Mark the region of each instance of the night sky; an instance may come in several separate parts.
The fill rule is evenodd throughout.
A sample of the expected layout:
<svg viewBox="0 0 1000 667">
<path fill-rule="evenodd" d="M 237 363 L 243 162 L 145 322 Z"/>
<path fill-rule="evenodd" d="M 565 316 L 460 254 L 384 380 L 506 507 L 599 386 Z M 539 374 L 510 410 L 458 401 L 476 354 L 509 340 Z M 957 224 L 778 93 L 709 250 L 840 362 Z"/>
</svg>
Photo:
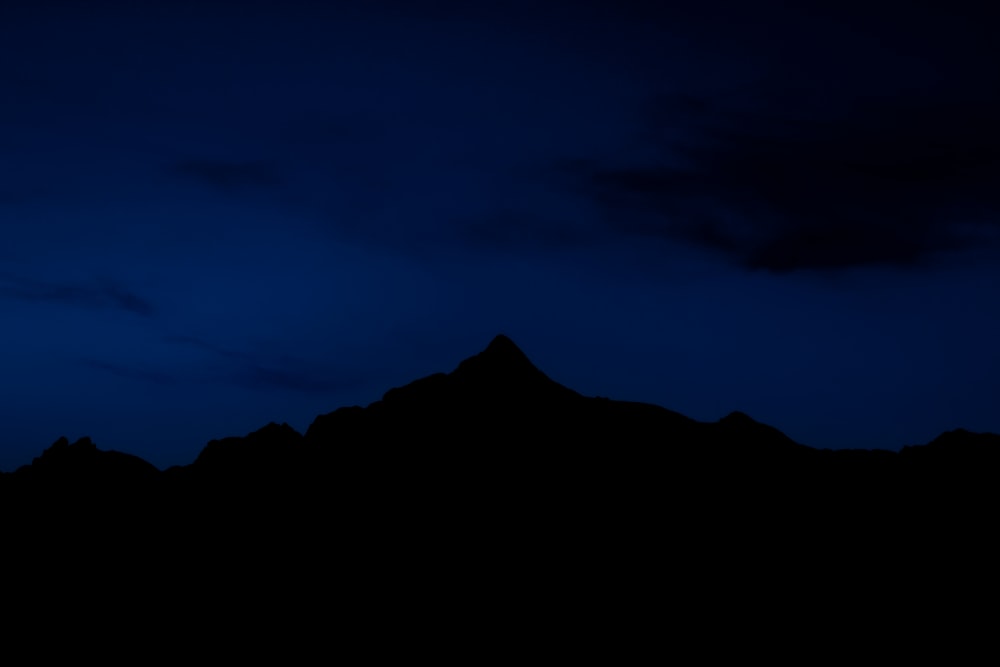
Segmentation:
<svg viewBox="0 0 1000 667">
<path fill-rule="evenodd" d="M 812 447 L 897 447 L 925 443 L 949 428 L 1000 432 L 1000 12 L 980 2 L 711 0 L 685 3 L 618 1 L 395 2 L 222 1 L 64 2 L 5 0 L 0 7 L 0 417 L 0 471 L 26 464 L 57 438 L 91 436 L 99 447 L 137 454 L 161 468 L 191 462 L 209 439 L 248 433 L 273 420 L 303 431 L 317 414 L 376 400 L 389 388 L 454 366 L 504 332 L 551 378 L 585 394 L 650 402 L 708 421 L 739 409 Z"/>
</svg>

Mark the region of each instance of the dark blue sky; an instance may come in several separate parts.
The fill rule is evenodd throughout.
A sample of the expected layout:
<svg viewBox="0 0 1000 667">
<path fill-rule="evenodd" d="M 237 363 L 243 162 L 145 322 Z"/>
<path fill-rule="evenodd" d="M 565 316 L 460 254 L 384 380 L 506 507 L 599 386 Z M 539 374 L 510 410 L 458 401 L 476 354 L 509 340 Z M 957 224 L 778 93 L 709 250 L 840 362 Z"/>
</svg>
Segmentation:
<svg viewBox="0 0 1000 667">
<path fill-rule="evenodd" d="M 1000 432 L 1000 49 L 996 12 L 969 2 L 701 2 L 365 2 L 348 9 L 325 2 L 5 2 L 0 12 L 0 406 L 0 470 L 13 470 L 63 434 L 141 456 L 160 467 L 190 462 L 210 438 L 243 434 L 274 420 L 303 430 L 318 413 L 377 400 L 386 389 L 455 365 L 504 331 L 552 378 L 586 394 L 653 402 L 706 421 L 739 409 L 814 447 L 900 447 L 957 427 Z"/>
</svg>

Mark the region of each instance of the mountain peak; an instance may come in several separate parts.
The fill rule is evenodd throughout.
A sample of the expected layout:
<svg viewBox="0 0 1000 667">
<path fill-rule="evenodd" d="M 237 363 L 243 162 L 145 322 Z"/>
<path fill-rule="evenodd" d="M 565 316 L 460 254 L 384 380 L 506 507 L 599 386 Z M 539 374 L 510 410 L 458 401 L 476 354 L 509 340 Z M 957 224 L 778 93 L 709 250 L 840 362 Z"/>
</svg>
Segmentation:
<svg viewBox="0 0 1000 667">
<path fill-rule="evenodd" d="M 485 373 L 489 375 L 500 374 L 506 376 L 529 374 L 529 375 L 542 374 L 513 341 L 502 333 L 493 338 L 487 347 L 477 354 L 462 361 L 454 373 L 461 375 L 479 375 Z"/>
<path fill-rule="evenodd" d="M 492 391 L 521 395 L 535 394 L 540 391 L 544 393 L 550 392 L 576 394 L 553 381 L 534 365 L 516 344 L 507 335 L 499 334 L 493 338 L 487 347 L 477 354 L 464 360 L 449 376 L 466 386 L 490 387 Z"/>
<path fill-rule="evenodd" d="M 537 369 L 518 346 L 508 337 L 502 334 L 498 334 L 491 341 L 485 349 L 473 358 L 484 358 L 508 365 L 513 364 L 530 366 L 533 369 Z"/>
<path fill-rule="evenodd" d="M 519 348 L 516 345 L 510 338 L 503 334 L 497 334 L 492 340 L 487 347 L 486 350 L 515 350 L 520 352 Z"/>
<path fill-rule="evenodd" d="M 744 412 L 740 411 L 733 411 L 718 421 L 725 424 L 734 425 L 756 424 L 757 422 Z"/>
</svg>

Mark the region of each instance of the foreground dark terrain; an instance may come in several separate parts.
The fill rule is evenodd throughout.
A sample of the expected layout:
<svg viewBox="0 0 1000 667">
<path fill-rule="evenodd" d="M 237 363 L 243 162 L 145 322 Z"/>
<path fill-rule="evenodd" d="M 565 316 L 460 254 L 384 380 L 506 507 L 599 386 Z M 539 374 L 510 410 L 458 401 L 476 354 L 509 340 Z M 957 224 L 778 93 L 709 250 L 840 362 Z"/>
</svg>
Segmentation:
<svg viewBox="0 0 1000 667">
<path fill-rule="evenodd" d="M 500 336 L 449 374 L 434 374 L 393 390 L 368 407 L 345 407 L 317 418 L 303 436 L 286 425 L 270 424 L 247 436 L 211 441 L 193 463 L 162 471 L 134 456 L 60 439 L 30 464 L 0 477 L 9 581 L 30 587 L 40 607 L 57 594 L 60 607 L 102 600 L 125 614 L 182 609 L 167 626 L 192 632 L 223 617 L 243 628 L 285 627 L 370 637 L 374 651 L 447 636 L 496 646 L 498 652 L 542 637 L 619 656 L 639 637 L 684 636 L 688 642 L 722 628 L 742 628 L 759 640 L 764 616 L 787 632 L 826 627 L 850 618 L 862 635 L 903 614 L 921 615 L 985 589 L 984 575 L 993 569 L 1000 436 L 956 430 L 904 450 L 813 450 L 738 412 L 708 424 L 653 405 L 585 397 L 549 379 L 506 337 Z"/>
</svg>

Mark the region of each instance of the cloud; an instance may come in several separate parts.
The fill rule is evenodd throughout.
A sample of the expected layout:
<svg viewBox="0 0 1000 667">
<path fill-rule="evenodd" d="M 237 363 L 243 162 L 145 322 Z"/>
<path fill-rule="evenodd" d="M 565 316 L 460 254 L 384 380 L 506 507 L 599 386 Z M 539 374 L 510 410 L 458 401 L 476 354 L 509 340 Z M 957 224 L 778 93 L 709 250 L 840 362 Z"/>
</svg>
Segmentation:
<svg viewBox="0 0 1000 667">
<path fill-rule="evenodd" d="M 248 389 L 270 391 L 275 389 L 307 394 L 329 395 L 357 388 L 364 383 L 358 374 L 334 370 L 318 365 L 312 365 L 285 355 L 256 355 L 232 349 L 195 336 L 171 335 L 164 338 L 165 342 L 172 343 L 201 350 L 228 362 L 223 373 L 225 381 Z"/>
<path fill-rule="evenodd" d="M 113 281 L 105 280 L 88 283 L 59 282 L 39 280 L 6 272 L 0 272 L 0 298 L 12 299 L 22 301 L 78 306 L 87 308 L 120 310 L 148 318 L 155 315 L 156 309 L 151 301 Z"/>
<path fill-rule="evenodd" d="M 164 337 L 164 342 L 182 345 L 199 349 L 224 358 L 238 360 L 252 360 L 252 356 L 248 354 L 227 348 L 198 337 L 181 335 L 169 335 Z"/>
<path fill-rule="evenodd" d="M 178 162 L 173 167 L 173 171 L 188 179 L 219 190 L 228 191 L 251 188 L 270 187 L 280 185 L 283 181 L 279 172 L 275 166 L 267 162 L 257 161 L 242 162 L 215 160 L 194 159 Z"/>
<path fill-rule="evenodd" d="M 302 394 L 329 395 L 356 388 L 363 383 L 357 374 L 332 373 L 320 367 L 311 367 L 298 361 L 285 358 L 269 359 L 227 349 L 204 340 L 185 336 L 170 336 L 163 340 L 205 350 L 218 357 L 235 363 L 226 364 L 222 369 L 208 373 L 210 380 L 258 391 L 289 391 Z M 157 370 L 101 360 L 91 359 L 80 362 L 85 366 L 128 380 L 161 385 L 173 385 L 183 379 L 187 382 L 195 381 L 195 375 L 181 376 Z"/>
<path fill-rule="evenodd" d="M 153 370 L 137 368 L 126 365 L 97 360 L 88 360 L 81 363 L 86 366 L 103 371 L 124 379 L 162 385 L 175 384 L 176 378 L 168 374 Z"/>
<path fill-rule="evenodd" d="M 440 230 L 439 246 L 453 246 L 465 250 L 500 252 L 545 252 L 567 250 L 590 246 L 596 241 L 595 232 L 582 221 L 525 210 L 500 209 L 495 211 L 469 215 L 449 220 Z"/>
<path fill-rule="evenodd" d="M 238 371 L 233 377 L 236 383 L 247 388 L 257 390 L 287 390 L 300 393 L 325 395 L 334 394 L 356 388 L 363 383 L 358 379 L 351 377 L 330 377 L 320 369 L 298 368 L 270 368 L 262 366 L 251 365 Z"/>
<path fill-rule="evenodd" d="M 101 292 L 108 301 L 115 307 L 122 310 L 146 317 L 150 317 L 155 314 L 155 310 L 151 302 L 135 293 L 125 289 L 119 285 L 113 284 L 109 284 L 101 287 Z"/>
<path fill-rule="evenodd" d="M 1000 227 L 1000 132 L 1000 98 L 937 100 L 897 97 L 861 105 L 846 114 L 796 113 L 795 109 L 764 106 L 751 112 L 704 99 L 670 99 L 649 114 L 645 134 L 656 157 L 624 166 L 582 161 L 569 166 L 581 190 L 600 205 L 609 229 L 617 234 L 686 243 L 724 255 L 745 268 L 782 272 L 813 269 L 833 270 L 874 265 L 913 266 L 932 261 L 940 252 L 962 250 L 981 244 Z"/>
</svg>

